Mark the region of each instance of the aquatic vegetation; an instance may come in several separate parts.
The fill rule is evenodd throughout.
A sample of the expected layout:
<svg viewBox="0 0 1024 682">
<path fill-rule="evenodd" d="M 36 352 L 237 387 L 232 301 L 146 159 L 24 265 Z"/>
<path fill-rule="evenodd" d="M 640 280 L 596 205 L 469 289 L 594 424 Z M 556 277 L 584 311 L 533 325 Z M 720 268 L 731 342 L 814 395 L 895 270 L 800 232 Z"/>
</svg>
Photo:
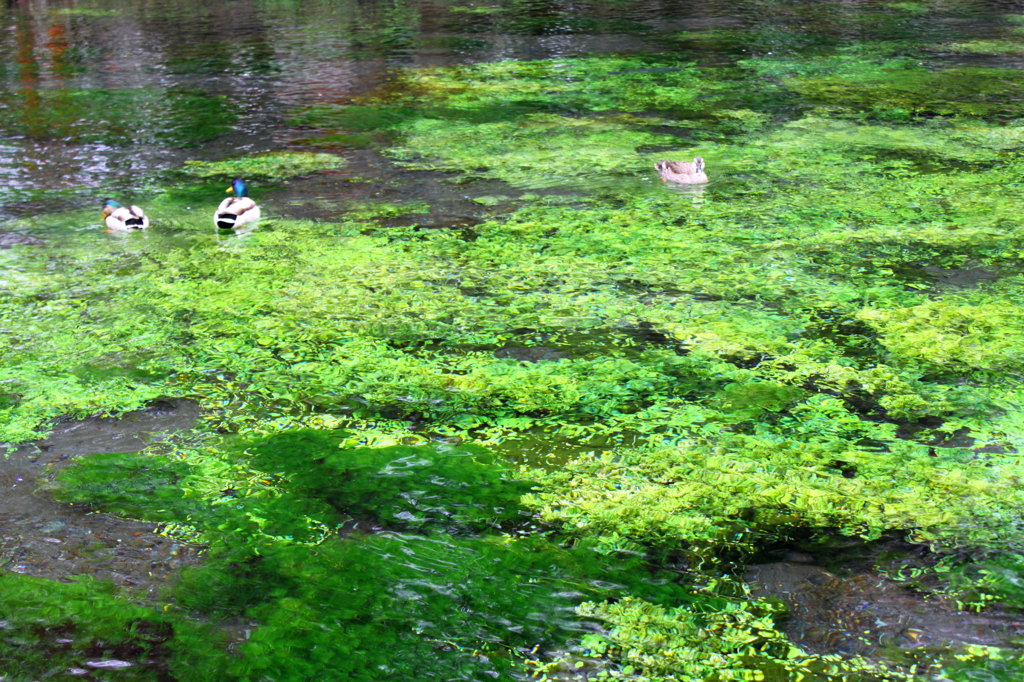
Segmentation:
<svg viewBox="0 0 1024 682">
<path fill-rule="evenodd" d="M 923 14 L 928 12 L 929 8 L 924 3 L 908 2 L 899 2 L 895 3 L 887 3 L 885 6 L 889 8 L 914 14 Z"/>
<path fill-rule="evenodd" d="M 883 331 L 881 341 L 892 354 L 906 361 L 922 361 L 933 365 L 930 371 L 969 370 L 979 369 L 1019 371 L 1024 350 L 1024 332 L 1019 323 L 1020 308 L 986 301 L 977 302 L 953 297 L 903 309 L 876 310 L 866 309 L 859 313 L 859 318 Z"/>
<path fill-rule="evenodd" d="M 543 107 L 568 112 L 576 110 L 601 111 L 612 110 L 638 112 L 651 110 L 694 113 L 710 109 L 727 93 L 735 93 L 738 85 L 712 78 L 692 63 L 663 56 L 571 59 L 528 62 L 508 61 L 475 64 L 447 69 L 422 69 L 403 72 L 400 82 L 383 93 L 388 104 L 478 109 L 487 110 L 488 106 L 525 106 L 535 103 Z"/>
<path fill-rule="evenodd" d="M 712 611 L 690 605 L 668 608 L 628 597 L 614 603 L 585 603 L 578 609 L 581 614 L 604 623 L 607 628 L 603 633 L 586 635 L 583 640 L 594 656 L 609 656 L 620 663 L 621 668 L 597 672 L 597 679 L 608 680 L 638 678 L 655 682 L 683 679 L 702 680 L 814 679 L 838 674 L 843 679 L 881 680 L 903 680 L 912 678 L 862 658 L 842 659 L 838 656 L 811 656 L 791 644 L 774 629 L 770 609 L 745 606 Z"/>
<path fill-rule="evenodd" d="M 111 512 L 131 517 L 165 521 L 179 521 L 194 513 L 200 514 L 204 505 L 199 500 L 187 498 L 184 485 L 193 468 L 181 461 L 158 456 L 140 457 L 135 453 L 112 453 L 92 456 L 82 465 L 61 472 L 61 496 L 69 501 L 93 504 Z"/>
<path fill-rule="evenodd" d="M 201 400 L 208 439 L 202 446 L 170 444 L 141 455 L 87 457 L 56 475 L 61 498 L 152 521 L 210 546 L 205 566 L 187 572 L 171 600 L 182 612 L 257 623 L 219 679 L 307 679 L 332 669 L 353 680 L 385 676 L 508 679 L 524 673 L 616 679 L 912 679 L 946 666 L 942 652 L 918 652 L 922 667 L 811 655 L 790 644 L 776 626 L 781 609 L 747 599 L 735 575 L 763 549 L 795 542 L 826 555 L 832 542 L 891 538 L 924 548 L 950 570 L 917 587 L 947 592 L 969 604 L 1016 603 L 1024 414 L 1021 272 L 1019 72 L 998 69 L 934 68 L 928 47 L 898 39 L 845 47 L 830 33 L 762 26 L 675 34 L 671 45 L 732 54 L 743 40 L 760 52 L 738 64 L 697 66 L 691 53 L 511 61 L 401 71 L 374 92 L 297 110 L 290 122 L 317 130 L 319 144 L 380 147 L 401 169 L 442 170 L 461 197 L 494 210 L 471 227 L 426 230 L 391 219 L 435 211 L 431 200 L 359 200 L 334 222 L 277 221 L 243 239 L 219 239 L 184 210 L 203 191 L 189 186 L 165 193 L 166 230 L 99 242 L 76 213 L 8 223 L 10 229 L 60 235 L 43 249 L 20 244 L 5 252 L 0 314 L 5 350 L 0 365 L 0 440 L 23 441 L 45 432 L 53 418 L 125 411 L 168 393 Z M 277 154 L 185 165 L 185 176 L 277 180 L 337 166 L 336 155 Z M 654 161 L 699 155 L 715 170 L 706 190 L 686 191 L 657 183 Z M 400 5 L 372 30 L 375 48 L 398 54 L 416 44 L 408 6 Z M 466 21 L 507 22 L 523 32 L 581 28 L 558 13 L 520 24 L 517 6 L 491 13 L 452 10 Z M 959 651 L 965 680 L 972 669 L 1010 675 L 1021 663 L 1009 653 Z M 538 441 L 542 465 L 514 472 L 488 449 Z M 914 2 L 878 9 L 895 26 L 930 10 Z"/>
<path fill-rule="evenodd" d="M 380 669 L 410 671 L 419 676 L 459 673 L 469 679 L 512 679 L 528 670 L 552 670 L 600 656 L 618 646 L 629 665 L 638 641 L 618 641 L 640 636 L 635 617 L 622 617 L 632 609 L 658 610 L 672 635 L 672 647 L 694 674 L 759 669 L 780 659 L 800 668 L 832 661 L 806 655 L 787 644 L 771 623 L 770 610 L 739 599 L 699 593 L 679 582 L 679 572 L 646 568 L 638 555 L 598 552 L 587 540 L 565 549 L 538 537 L 474 536 L 466 531 L 487 528 L 498 517 L 523 518 L 518 503 L 522 482 L 507 480 L 502 467 L 478 447 L 343 448 L 346 434 L 309 430 L 288 432 L 216 451 L 185 461 L 149 456 L 102 455 L 87 457 L 58 475 L 64 493 L 111 511 L 127 511 L 144 518 L 167 518 L 168 512 L 194 525 L 212 545 L 204 565 L 186 573 L 174 596 L 177 607 L 210 616 L 245 616 L 261 623 L 239 649 L 240 657 L 222 661 L 218 679 L 249 679 L 259 675 L 294 681 L 341 669 L 349 679 L 380 679 Z M 238 484 L 218 500 L 182 494 L 181 482 L 196 492 L 205 476 L 239 471 L 212 463 L 236 459 L 242 453 L 252 454 L 247 485 Z M 332 530 L 350 514 L 420 530 L 418 534 L 385 533 L 337 538 Z M 301 532 L 303 513 L 315 515 L 328 531 L 317 536 Z M 858 660 L 846 668 L 886 673 L 885 668 Z M 295 660 L 292 649 L 314 645 L 318 655 Z M 616 623 L 614 631 L 595 631 L 591 618 Z M 566 651 L 563 642 L 582 637 L 579 647 Z M 177 481 L 159 477 L 171 469 L 183 477 Z M 621 602 L 616 595 L 623 589 L 636 596 Z M 157 494 L 135 497 L 144 484 Z M 173 611 L 160 622 L 177 622 Z M 751 646 L 762 651 L 750 661 Z M 658 628 L 645 624 L 649 638 Z M 126 636 L 115 627 L 109 637 Z M 705 637 L 709 628 L 721 637 Z"/>
<path fill-rule="evenodd" d="M 672 137 L 629 130 L 614 120 L 590 119 L 571 119 L 545 114 L 536 114 L 516 123 L 462 124 L 446 121 L 425 119 L 405 127 L 406 146 L 389 149 L 388 153 L 409 168 L 447 170 L 473 168 L 479 177 L 493 177 L 526 187 L 542 187 L 569 183 L 590 177 L 632 174 L 650 165 L 634 152 L 639 146 L 672 143 Z M 490 145 L 480 145 L 481 137 Z M 431 160 L 418 160 L 425 155 Z"/>
<path fill-rule="evenodd" d="M 450 6 L 447 11 L 458 13 L 465 13 L 488 14 L 507 11 L 506 8 L 495 6 L 474 7 L 458 6 Z"/>
<path fill-rule="evenodd" d="M 948 44 L 947 48 L 955 52 L 982 54 L 994 54 L 1017 53 L 1024 52 L 1024 44 L 1018 41 L 1004 40 L 979 40 L 975 41 Z"/>
<path fill-rule="evenodd" d="M 0 123 L 0 131 L 7 136 L 24 136 L 43 139 L 64 139 L 78 143 L 95 143 L 111 145 L 150 144 L 193 145 L 216 137 L 230 130 L 237 120 L 238 112 L 226 98 L 214 96 L 199 90 L 140 88 L 129 89 L 43 90 L 31 93 L 6 90 L 0 92 L 0 106 L 19 111 L 18 116 L 5 116 Z"/>
<path fill-rule="evenodd" d="M 84 577 L 73 583 L 62 583 L 8 573 L 0 576 L 0 616 L 4 624 L 0 639 L 0 668 L 13 679 L 33 679 L 67 671 L 72 675 L 94 674 L 97 679 L 109 679 L 108 670 L 119 679 L 142 682 L 165 679 L 171 670 L 175 679 L 199 681 L 223 670 L 226 659 L 220 638 L 207 627 L 149 608 L 135 605 L 116 595 L 113 586 Z"/>
<path fill-rule="evenodd" d="M 285 472 L 293 486 L 307 496 L 326 501 L 330 506 L 354 515 L 372 514 L 374 518 L 390 527 L 423 529 L 436 526 L 452 529 L 463 527 L 482 529 L 525 520 L 518 517 L 519 499 L 529 486 L 527 482 L 504 481 L 504 471 L 482 447 L 408 446 L 338 450 L 342 437 L 323 431 L 299 431 L 280 434 L 250 447 L 253 466 L 269 473 Z M 407 494 L 415 490 L 415 498 Z"/>
<path fill-rule="evenodd" d="M 231 179 L 237 177 L 274 181 L 309 174 L 322 170 L 340 167 L 346 163 L 344 159 L 335 155 L 306 152 L 284 152 L 250 156 L 213 162 L 205 161 L 186 161 L 183 171 L 186 175 L 200 179 L 215 178 Z"/>
<path fill-rule="evenodd" d="M 907 56 L 893 57 L 885 55 L 868 58 L 855 54 L 836 54 L 823 57 L 804 59 L 788 59 L 761 58 L 746 60 L 740 63 L 761 75 L 779 77 L 783 84 L 814 103 L 843 106 L 853 109 L 859 117 L 882 120 L 907 121 L 921 117 L 946 116 L 981 116 L 1016 118 L 1017 113 L 1011 103 L 1024 85 L 1014 72 L 998 69 L 960 68 L 937 71 L 926 69 L 918 58 Z"/>
<path fill-rule="evenodd" d="M 721 107 L 724 127 L 757 127 L 761 120 L 755 112 L 742 113 L 741 105 L 764 95 L 744 89 L 739 81 L 714 79 L 690 62 L 658 56 L 651 57 L 570 59 L 547 62 L 496 62 L 442 70 L 408 70 L 392 85 L 349 106 L 318 105 L 298 113 L 292 123 L 333 131 L 362 132 L 375 130 L 402 141 L 386 152 L 410 168 L 477 169 L 481 177 L 495 177 L 527 186 L 544 186 L 588 175 L 622 174 L 649 164 L 633 153 L 637 148 L 678 145 L 675 135 L 646 131 L 651 126 L 677 125 L 676 118 L 691 118 L 701 127 L 715 128 L 708 115 Z M 651 118 L 652 111 L 669 117 Z M 590 116 L 588 112 L 616 112 Z"/>
<path fill-rule="evenodd" d="M 838 421 L 850 413 L 836 399 L 809 400 L 779 420 L 779 436 L 726 434 L 705 443 L 619 452 L 614 456 L 579 458 L 559 472 L 547 475 L 545 491 L 525 498 L 545 518 L 575 532 L 598 535 L 613 543 L 620 536 L 631 541 L 663 544 L 684 539 L 692 548 L 752 547 L 798 528 L 834 528 L 845 534 L 874 539 L 887 531 L 902 530 L 917 541 L 938 540 L 951 544 L 1014 545 L 1014 533 L 1003 526 L 1021 502 L 1016 492 L 1002 498 L 1005 478 L 1014 479 L 1021 474 L 1016 466 L 993 467 L 990 462 L 974 461 L 958 453 L 938 456 L 919 446 L 890 444 L 884 457 L 871 448 L 843 443 L 858 436 L 871 437 L 851 414 L 844 430 Z M 826 430 L 808 429 L 811 412 L 830 416 L 833 422 Z M 982 507 L 964 499 L 974 494 L 990 500 Z"/>
<path fill-rule="evenodd" d="M 58 8 L 49 10 L 51 14 L 60 15 L 78 15 L 94 17 L 95 16 L 113 16 L 120 14 L 121 10 L 113 9 L 106 10 L 95 8 Z"/>
</svg>

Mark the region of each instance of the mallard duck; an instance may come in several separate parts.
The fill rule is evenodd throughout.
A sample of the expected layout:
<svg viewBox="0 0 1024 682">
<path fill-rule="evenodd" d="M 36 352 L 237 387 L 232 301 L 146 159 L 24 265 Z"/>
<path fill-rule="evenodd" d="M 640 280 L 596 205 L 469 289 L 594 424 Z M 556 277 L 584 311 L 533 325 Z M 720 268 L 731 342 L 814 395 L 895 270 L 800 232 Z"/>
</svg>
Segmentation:
<svg viewBox="0 0 1024 682">
<path fill-rule="evenodd" d="M 693 162 L 659 161 L 654 165 L 665 183 L 669 181 L 681 184 L 704 184 L 709 181 L 707 176 L 704 172 L 704 162 L 702 157 L 695 157 Z"/>
<path fill-rule="evenodd" d="M 127 208 L 123 207 L 117 202 L 111 199 L 105 199 L 102 217 L 109 230 L 128 231 L 145 229 L 149 227 L 150 221 L 139 207 L 133 205 Z"/>
<path fill-rule="evenodd" d="M 240 227 L 245 224 L 258 220 L 261 214 L 259 208 L 253 200 L 248 197 L 248 187 L 242 179 L 236 178 L 228 189 L 228 193 L 234 192 L 236 196 L 225 199 L 219 206 L 214 215 L 214 224 L 221 229 L 232 229 Z"/>
</svg>

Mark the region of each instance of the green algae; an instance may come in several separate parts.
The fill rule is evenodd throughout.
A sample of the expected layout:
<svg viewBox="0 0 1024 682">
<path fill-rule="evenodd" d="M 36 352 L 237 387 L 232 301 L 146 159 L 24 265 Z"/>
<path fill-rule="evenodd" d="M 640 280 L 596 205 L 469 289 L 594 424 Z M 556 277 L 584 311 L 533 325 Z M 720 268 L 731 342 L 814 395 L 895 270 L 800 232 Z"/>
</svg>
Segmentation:
<svg viewBox="0 0 1024 682">
<path fill-rule="evenodd" d="M 135 88 L 134 89 L 9 91 L 0 92 L 0 106 L 18 111 L 18 116 L 5 116 L 0 126 L 5 135 L 45 139 L 64 139 L 80 143 L 193 145 L 225 134 L 236 122 L 238 113 L 226 98 L 214 96 L 200 90 Z"/>
<path fill-rule="evenodd" d="M 113 16 L 119 14 L 121 10 L 106 10 L 94 8 L 57 8 L 49 11 L 53 14 L 58 15 L 77 15 L 94 17 L 101 16 Z"/>
<path fill-rule="evenodd" d="M 335 155 L 306 152 L 289 152 L 283 153 L 262 154 L 240 158 L 212 162 L 206 161 L 187 161 L 183 170 L 186 175 L 198 179 L 243 177 L 273 181 L 309 174 L 319 171 L 336 168 L 345 164 L 345 160 Z"/>
<path fill-rule="evenodd" d="M 1016 53 L 1024 52 L 1024 44 L 1018 41 L 1004 40 L 980 40 L 960 43 L 952 43 L 947 46 L 951 51 L 965 53 L 997 55 L 999 54 Z"/>
<path fill-rule="evenodd" d="M 44 677 L 82 675 L 71 671 L 88 671 L 99 680 L 117 679 L 144 682 L 166 679 L 170 671 L 179 680 L 200 680 L 223 669 L 226 657 L 220 647 L 221 641 L 209 628 L 163 613 L 156 609 L 132 604 L 117 596 L 112 586 L 83 576 L 73 583 L 62 583 L 9 573 L 0 577 L 0 612 L 4 625 L 0 641 L 0 667 L 12 680 L 29 680 Z M 116 660 L 117 668 L 104 670 L 103 663 Z"/>
<path fill-rule="evenodd" d="M 200 513 L 202 505 L 196 500 L 187 500 L 181 486 L 191 473 L 191 467 L 182 461 L 158 456 L 141 458 L 135 453 L 110 453 L 95 455 L 89 458 L 86 465 L 72 468 L 61 473 L 61 487 L 67 491 L 62 496 L 69 501 L 88 503 L 120 515 L 169 522 L 186 518 L 193 513 Z"/>
<path fill-rule="evenodd" d="M 889 8 L 914 14 L 922 14 L 926 13 L 930 10 L 925 4 L 912 2 L 901 2 L 897 3 L 887 3 L 885 6 Z"/>
<path fill-rule="evenodd" d="M 860 318 L 883 331 L 882 341 L 891 355 L 911 363 L 915 361 L 931 365 L 931 371 L 968 370 L 1000 370 L 1019 371 L 1023 359 L 1021 352 L 1024 339 L 1018 320 L 1019 308 L 994 302 L 950 297 L 940 301 L 933 301 L 917 306 L 883 311 L 866 309 L 859 314 Z"/>
<path fill-rule="evenodd" d="M 165 518 L 169 508 L 201 532 L 211 546 L 204 566 L 187 571 L 172 597 L 176 610 L 159 621 L 172 623 L 176 612 L 255 619 L 260 624 L 239 648 L 240 657 L 221 662 L 218 679 L 307 679 L 327 671 L 351 679 L 377 680 L 399 672 L 420 677 L 457 674 L 466 679 L 515 679 L 526 673 L 586 667 L 619 648 L 624 661 L 647 668 L 656 676 L 667 668 L 642 659 L 636 617 L 623 617 L 624 609 L 661 609 L 661 623 L 644 625 L 645 630 L 674 632 L 670 656 L 681 656 L 691 674 L 754 674 L 767 665 L 802 670 L 832 666 L 832 659 L 806 655 L 787 644 L 771 623 L 771 609 L 679 583 L 680 572 L 648 568 L 637 554 L 599 552 L 586 540 L 564 548 L 539 537 L 473 536 L 456 518 L 483 502 L 511 518 L 520 516 L 518 481 L 506 479 L 496 462 L 486 462 L 483 450 L 442 447 L 345 449 L 345 433 L 294 431 L 207 452 L 206 457 L 236 459 L 243 453 L 253 453 L 247 487 L 240 484 L 198 510 L 167 502 L 182 490 L 170 480 L 157 484 L 132 512 L 144 518 Z M 123 496 L 137 490 L 139 473 L 165 471 L 169 463 L 159 457 L 141 457 L 130 470 L 110 468 L 111 454 L 88 457 L 58 475 L 62 488 L 75 499 L 90 498 L 103 509 L 124 511 Z M 401 499 L 442 509 L 442 523 L 416 525 L 420 534 L 387 533 L 338 539 L 329 532 L 351 513 L 393 524 L 408 512 L 393 513 Z M 190 464 L 172 459 L 193 490 L 215 470 L 193 455 Z M 299 528 L 303 510 L 321 515 L 327 534 L 281 533 Z M 79 482 L 90 479 L 122 492 L 111 496 L 82 488 Z M 889 678 L 884 668 L 860 660 L 853 667 Z M 313 646 L 318 654 L 297 661 L 290 651 Z M 613 631 L 594 631 L 592 618 L 616 623 Z M 636 597 L 617 603 L 617 593 L 624 589 Z M 698 634 L 710 628 L 723 636 L 709 639 Z M 367 495 L 382 486 L 395 494 Z M 580 644 L 564 650 L 565 638 Z M 288 505 L 273 504 L 286 496 Z"/>
<path fill-rule="evenodd" d="M 503 481 L 503 469 L 482 449 L 469 446 L 458 447 L 398 446 L 349 450 L 335 453 L 340 441 L 331 439 L 329 434 L 319 431 L 308 433 L 285 433 L 250 447 L 254 467 L 269 472 L 285 471 L 294 486 L 306 496 L 325 501 L 331 506 L 354 515 L 370 514 L 389 527 L 422 529 L 437 526 L 450 529 L 479 529 L 517 522 L 518 500 L 529 487 L 528 483 Z M 416 497 L 408 497 L 409 490 L 416 490 Z"/>
<path fill-rule="evenodd" d="M 981 116 L 1015 118 L 1017 111 L 1013 104 L 1023 84 L 1014 72 L 999 69 L 957 68 L 936 71 L 925 68 L 919 59 L 908 56 L 894 58 L 878 57 L 869 60 L 854 54 L 838 54 L 819 58 L 792 60 L 764 58 L 748 60 L 741 63 L 760 74 L 781 77 L 782 83 L 813 103 L 851 108 L 858 117 L 879 120 L 907 121 L 922 117 L 947 116 Z"/>
<path fill-rule="evenodd" d="M 556 648 L 574 635 L 498 635 L 488 620 L 528 621 L 531 608 L 486 591 L 490 613 L 469 593 L 488 581 L 460 573 L 399 572 L 379 559 L 405 552 L 434 567 L 446 556 L 527 567 L 495 578 L 502 584 L 527 585 L 551 547 L 506 552 L 494 538 L 464 538 L 539 514 L 559 538 L 610 556 L 633 551 L 667 562 L 680 555 L 715 571 L 798 535 L 870 539 L 895 535 L 951 558 L 985 548 L 999 557 L 1017 552 L 1022 409 L 1020 316 L 1019 127 L 1012 111 L 1016 75 L 995 69 L 931 71 L 889 48 L 806 58 L 749 60 L 744 67 L 779 82 L 806 106 L 779 113 L 776 82 L 736 85 L 714 71 L 667 58 L 552 60 L 413 71 L 355 106 L 323 105 L 297 114 L 304 126 L 364 132 L 404 167 L 453 171 L 527 187 L 599 187 L 598 195 L 561 205 L 525 195 L 503 215 L 463 232 L 384 228 L 375 220 L 409 212 L 409 205 L 366 205 L 337 225 L 284 221 L 232 246 L 218 246 L 181 218 L 183 240 L 82 247 L 76 239 L 38 255 L 19 248 L 2 315 L 12 353 L 5 357 L 5 439 L 25 440 L 50 417 L 129 409 L 168 392 L 201 398 L 210 428 L 262 434 L 299 426 L 350 428 L 327 456 L 293 456 L 293 435 L 277 436 L 245 453 L 182 452 L 187 468 L 162 458 L 141 464 L 97 457 L 61 475 L 70 499 L 153 520 L 169 519 L 215 545 L 211 566 L 187 577 L 181 603 L 206 615 L 248 615 L 261 622 L 237 675 L 312 676 L 327 668 L 370 680 L 384 647 L 402 647 L 401 668 L 422 672 L 423 659 L 438 658 L 430 674 L 509 675 L 515 666 L 558 667 L 557 657 L 512 663 L 541 640 Z M 810 659 L 780 638 L 766 606 L 681 591 L 660 603 L 623 578 L 624 589 L 535 604 L 549 612 L 568 608 L 606 624 L 568 664 L 595 665 L 612 677 L 662 679 L 796 674 L 900 676 L 857 661 Z M 453 447 L 465 460 L 435 482 L 427 475 L 452 462 L 429 438 L 492 444 L 538 433 L 581 445 L 563 466 L 513 482 L 472 446 Z M 654 182 L 653 160 L 703 154 L 713 181 L 704 193 L 683 194 Z M 382 536 L 335 544 L 334 530 L 349 514 L 370 516 L 392 530 L 443 533 L 439 544 Z M 453 618 L 435 599 L 452 584 L 474 586 L 456 596 L 474 615 L 464 640 L 435 625 Z M 937 286 L 941 273 L 981 268 L 997 273 L 969 291 Z M 409 482 L 382 476 L 382 462 L 403 457 L 425 462 Z M 275 652 L 314 642 L 323 656 L 292 670 Z M 139 488 L 109 484 L 122 478 L 189 493 L 139 502 Z M 963 589 L 1013 602 L 1003 583 L 974 581 Z M 506 345 L 526 339 L 537 350 L 555 347 L 565 355 L 513 356 Z M 619 444 L 601 456 L 587 455 L 598 438 Z M 189 511 L 195 499 L 213 500 L 210 514 Z M 370 634 L 390 617 L 385 638 Z"/>
<path fill-rule="evenodd" d="M 386 93 L 388 103 L 442 104 L 446 107 L 484 109 L 492 105 L 534 101 L 566 110 L 618 111 L 676 110 L 703 111 L 715 105 L 715 93 L 732 91 L 736 86 L 710 78 L 693 64 L 680 60 L 654 56 L 653 57 L 569 59 L 530 62 L 505 61 L 441 70 L 410 70 L 402 74 L 401 81 Z"/>
<path fill-rule="evenodd" d="M 830 415 L 833 423 L 824 431 L 783 418 L 779 437 L 737 434 L 719 437 L 709 444 L 637 450 L 627 456 L 579 458 L 561 472 L 548 475 L 546 492 L 526 498 L 545 518 L 581 532 L 614 538 L 613 531 L 632 541 L 661 542 L 668 538 L 687 538 L 693 548 L 751 544 L 801 527 L 836 528 L 843 533 L 873 539 L 890 530 L 901 529 L 918 542 L 940 539 L 952 545 L 965 541 L 989 545 L 1014 546 L 1013 534 L 1003 526 L 1020 503 L 1015 493 L 1001 503 L 995 503 L 1006 477 L 1013 479 L 1021 472 L 971 460 L 958 453 L 938 457 L 922 447 L 890 445 L 886 458 L 863 446 L 841 449 L 844 438 L 880 436 L 860 431 L 862 427 L 837 399 L 804 402 L 805 410 Z M 963 499 L 978 494 L 994 500 L 982 509 Z M 847 418 L 845 434 L 839 420 Z"/>
<path fill-rule="evenodd" d="M 424 120 L 405 128 L 407 146 L 389 149 L 389 154 L 411 169 L 455 169 L 474 168 L 478 177 L 493 177 L 526 187 L 540 187 L 565 184 L 588 178 L 631 174 L 647 166 L 646 160 L 634 152 L 638 147 L 674 141 L 668 136 L 658 136 L 625 128 L 615 121 L 567 119 L 555 116 L 540 114 L 515 123 L 495 123 L 482 125 L 458 124 L 448 121 Z M 478 144 L 480 134 L 494 145 L 489 147 Z M 415 160 L 411 148 L 417 156 L 428 156 L 431 161 Z M 623 160 L 631 157 L 633 162 L 624 164 Z"/>
</svg>

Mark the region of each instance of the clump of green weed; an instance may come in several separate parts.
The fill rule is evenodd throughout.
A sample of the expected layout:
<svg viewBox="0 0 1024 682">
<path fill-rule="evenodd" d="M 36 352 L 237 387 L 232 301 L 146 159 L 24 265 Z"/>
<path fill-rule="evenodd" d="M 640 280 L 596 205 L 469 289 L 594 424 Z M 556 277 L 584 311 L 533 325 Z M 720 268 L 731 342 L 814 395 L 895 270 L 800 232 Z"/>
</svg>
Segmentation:
<svg viewBox="0 0 1024 682">
<path fill-rule="evenodd" d="M 305 152 L 280 152 L 212 162 L 208 161 L 187 161 L 183 169 L 186 175 L 200 179 L 242 177 L 247 179 L 278 180 L 312 173 L 322 170 L 336 168 L 345 164 L 345 159 L 334 155 Z"/>
</svg>

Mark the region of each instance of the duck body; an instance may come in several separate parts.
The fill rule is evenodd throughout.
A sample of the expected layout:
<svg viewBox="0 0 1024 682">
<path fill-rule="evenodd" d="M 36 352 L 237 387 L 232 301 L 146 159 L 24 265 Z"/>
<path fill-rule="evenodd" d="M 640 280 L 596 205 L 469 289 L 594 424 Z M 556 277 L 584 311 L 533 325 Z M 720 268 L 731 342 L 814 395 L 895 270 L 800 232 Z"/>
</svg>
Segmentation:
<svg viewBox="0 0 1024 682">
<path fill-rule="evenodd" d="M 124 207 L 112 199 L 105 199 L 102 217 L 108 229 L 119 231 L 130 231 L 146 229 L 151 223 L 142 210 L 136 206 Z"/>
<path fill-rule="evenodd" d="M 680 184 L 706 184 L 709 180 L 704 171 L 704 160 L 700 157 L 695 157 L 693 162 L 659 161 L 654 165 L 664 182 L 674 182 Z"/>
<path fill-rule="evenodd" d="M 227 192 L 234 192 L 236 196 L 227 198 L 221 202 L 214 214 L 214 223 L 218 229 L 235 229 L 249 223 L 257 221 L 261 214 L 260 209 L 256 203 L 248 197 L 248 188 L 242 179 L 236 178 Z"/>
</svg>

